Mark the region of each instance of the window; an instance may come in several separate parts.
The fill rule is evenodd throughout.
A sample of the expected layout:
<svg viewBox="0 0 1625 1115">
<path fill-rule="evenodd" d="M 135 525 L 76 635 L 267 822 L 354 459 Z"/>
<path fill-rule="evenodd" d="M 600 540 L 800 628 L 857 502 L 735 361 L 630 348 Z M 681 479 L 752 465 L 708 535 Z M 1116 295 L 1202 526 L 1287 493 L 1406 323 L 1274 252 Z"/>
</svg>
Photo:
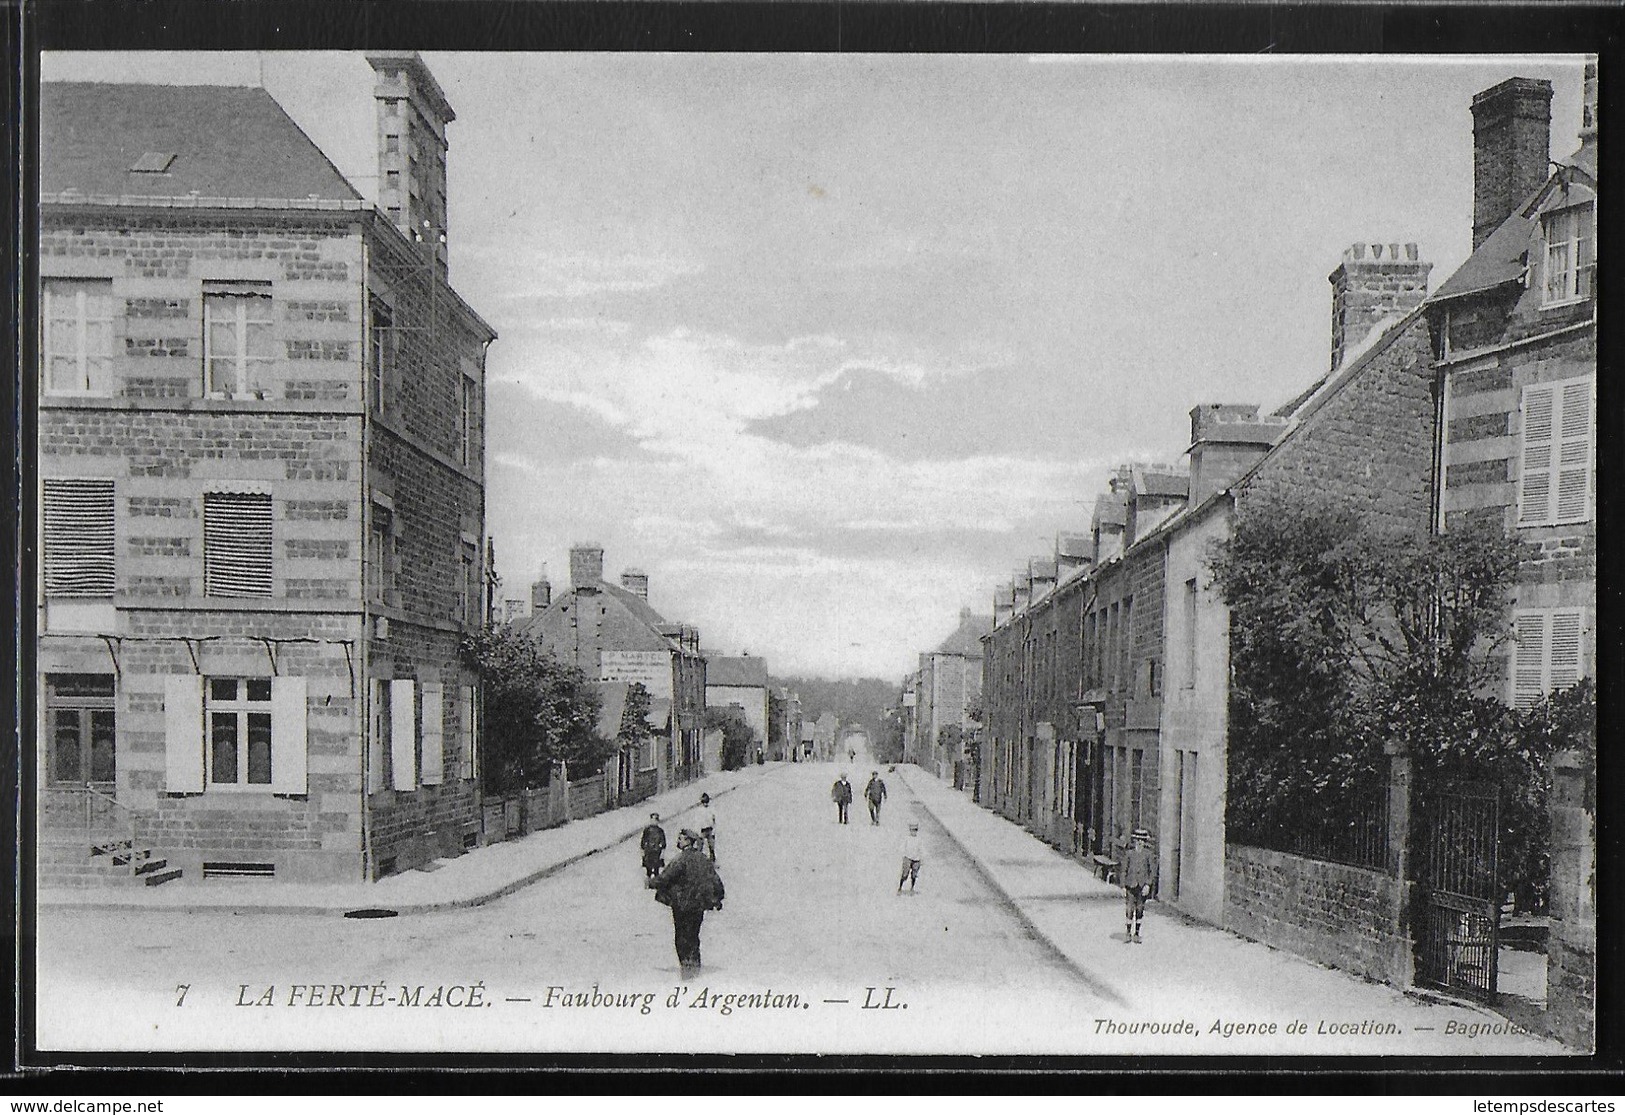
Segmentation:
<svg viewBox="0 0 1625 1115">
<path fill-rule="evenodd" d="M 375 298 L 371 303 L 370 347 L 368 368 L 369 374 L 369 396 L 372 408 L 378 415 L 385 412 L 396 356 L 396 336 L 390 309 Z"/>
<path fill-rule="evenodd" d="M 116 781 L 115 681 L 113 675 L 89 674 L 53 674 L 46 677 L 46 719 L 50 751 L 48 763 L 49 781 L 56 785 L 81 785 L 87 783 L 112 783 Z"/>
<path fill-rule="evenodd" d="M 1185 582 L 1183 598 L 1183 670 L 1182 687 L 1194 689 L 1196 682 L 1197 657 L 1196 650 L 1197 602 L 1197 580 L 1193 578 Z"/>
<path fill-rule="evenodd" d="M 1143 772 L 1144 751 L 1134 749 L 1130 754 L 1130 826 L 1138 828 L 1142 822 Z"/>
<path fill-rule="evenodd" d="M 237 598 L 268 597 L 272 594 L 272 561 L 273 539 L 271 495 L 256 493 L 205 493 L 204 498 L 204 592 L 205 596 Z"/>
<path fill-rule="evenodd" d="M 368 597 L 371 601 L 393 606 L 398 604 L 396 573 L 397 569 L 397 552 L 395 542 L 395 518 L 392 509 L 374 501 L 369 537 L 366 573 Z"/>
<path fill-rule="evenodd" d="M 1590 378 L 1526 386 L 1522 398 L 1521 466 L 1519 496 L 1519 525 L 1540 525 L 1587 521 L 1591 516 L 1591 491 L 1593 423 L 1593 382 Z"/>
<path fill-rule="evenodd" d="M 459 722 L 461 747 L 459 773 L 460 778 L 467 780 L 475 778 L 475 750 L 477 713 L 476 702 L 476 689 L 472 686 L 462 686 L 459 707 Z M 646 766 L 653 764 L 651 759 L 642 765 Z"/>
<path fill-rule="evenodd" d="M 55 597 L 112 597 L 114 590 L 115 546 L 113 481 L 89 479 L 46 479 L 43 483 L 43 578 L 45 595 Z"/>
<path fill-rule="evenodd" d="M 1525 709 L 1537 704 L 1546 694 L 1572 685 L 1580 681 L 1582 663 L 1581 642 L 1584 619 L 1583 608 L 1517 611 L 1514 617 L 1515 643 L 1512 666 L 1511 695 L 1513 707 Z"/>
<path fill-rule="evenodd" d="M 459 462 L 466 466 L 474 465 L 479 458 L 479 436 L 480 428 L 478 404 L 478 383 L 472 377 L 462 376 L 460 382 L 460 406 L 459 427 L 460 433 Z"/>
<path fill-rule="evenodd" d="M 1126 597 L 1122 603 L 1121 625 L 1119 632 L 1121 658 L 1117 676 L 1121 678 L 1125 689 L 1132 689 L 1133 679 L 1131 664 L 1133 642 L 1131 625 L 1133 597 Z"/>
<path fill-rule="evenodd" d="M 461 545 L 460 556 L 462 595 L 462 621 L 469 626 L 480 626 L 482 615 L 482 580 L 477 546 L 465 540 Z"/>
<path fill-rule="evenodd" d="M 213 397 L 264 398 L 268 382 L 268 372 L 273 358 L 274 328 L 269 284 L 211 284 L 204 289 L 206 391 Z"/>
<path fill-rule="evenodd" d="M 1114 693 L 1118 687 L 1118 650 L 1120 635 L 1119 619 L 1120 607 L 1119 603 L 1112 603 L 1107 611 L 1107 635 L 1105 652 L 1106 656 L 1105 663 L 1107 688 Z"/>
<path fill-rule="evenodd" d="M 207 763 L 208 783 L 213 786 L 269 786 L 272 781 L 272 679 L 209 678 L 206 689 Z"/>
<path fill-rule="evenodd" d="M 1544 303 L 1550 305 L 1581 300 L 1591 296 L 1594 267 L 1594 210 L 1589 204 L 1548 213 L 1543 220 L 1545 243 Z"/>
<path fill-rule="evenodd" d="M 111 371 L 113 324 L 112 280 L 46 279 L 44 285 L 42 360 L 46 393 L 108 395 L 111 391 Z"/>
</svg>

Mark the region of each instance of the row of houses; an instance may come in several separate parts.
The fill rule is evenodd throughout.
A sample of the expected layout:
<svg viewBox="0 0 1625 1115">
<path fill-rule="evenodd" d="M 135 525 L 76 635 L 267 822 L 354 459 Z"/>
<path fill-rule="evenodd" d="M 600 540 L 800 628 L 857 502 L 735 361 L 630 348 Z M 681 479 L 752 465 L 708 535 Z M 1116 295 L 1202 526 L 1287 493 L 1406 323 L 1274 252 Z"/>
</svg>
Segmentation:
<svg viewBox="0 0 1625 1115">
<path fill-rule="evenodd" d="M 1264 926 L 1247 911 L 1285 901 L 1254 902 L 1258 881 L 1298 877 L 1226 838 L 1230 624 L 1227 606 L 1213 586 L 1208 556 L 1252 502 L 1305 493 L 1357 510 L 1372 524 L 1424 533 L 1448 531 L 1467 521 L 1490 522 L 1523 543 L 1512 608 L 1516 640 L 1503 664 L 1499 695 L 1521 708 L 1595 673 L 1596 589 L 1596 92 L 1593 66 L 1587 70 L 1582 146 L 1560 160 L 1550 160 L 1550 83 L 1514 77 L 1474 97 L 1473 252 L 1459 269 L 1429 293 L 1430 266 L 1414 244 L 1355 244 L 1333 270 L 1329 369 L 1306 375 L 1306 389 L 1279 408 L 1204 402 L 1190 410 L 1190 442 L 1181 464 L 1128 464 L 1114 470 L 1085 531 L 1068 532 L 995 591 L 993 629 L 983 639 L 983 738 L 975 788 L 981 802 L 1083 860 L 1111 861 L 1132 828 L 1151 829 L 1161 861 L 1160 899 L 1196 917 L 1242 929 L 1316 955 L 1310 926 Z M 1404 959 L 1351 960 L 1355 927 L 1334 918 L 1326 933 L 1348 935 L 1322 955 L 1378 978 L 1394 978 Z M 915 761 L 943 769 L 921 740 Z"/>
<path fill-rule="evenodd" d="M 973 785 L 982 695 L 982 640 L 994 626 L 990 616 L 978 616 L 969 608 L 962 608 L 954 631 L 932 650 L 918 654 L 918 668 L 904 679 L 896 712 L 901 721 L 902 760 L 928 769 L 961 789 Z"/>
</svg>

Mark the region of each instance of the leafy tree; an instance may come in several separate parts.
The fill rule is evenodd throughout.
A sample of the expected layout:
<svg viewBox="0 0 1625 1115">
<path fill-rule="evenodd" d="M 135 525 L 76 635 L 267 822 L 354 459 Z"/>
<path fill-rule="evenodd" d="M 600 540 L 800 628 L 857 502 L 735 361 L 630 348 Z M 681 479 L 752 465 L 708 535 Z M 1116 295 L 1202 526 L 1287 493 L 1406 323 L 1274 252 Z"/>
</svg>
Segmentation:
<svg viewBox="0 0 1625 1115">
<path fill-rule="evenodd" d="M 633 682 L 628 685 L 627 695 L 617 739 L 623 746 L 641 746 L 648 738 L 651 730 L 648 719 L 651 711 L 651 694 L 641 682 Z"/>
<path fill-rule="evenodd" d="M 589 776 L 599 771 L 616 745 L 600 736 L 596 727 L 602 704 L 596 688 L 584 672 L 542 651 L 537 644 L 504 625 L 485 629 L 464 641 L 464 657 L 480 674 L 483 692 L 482 747 L 485 790 L 497 794 L 510 794 L 548 784 L 555 761 L 565 760 L 572 778 Z"/>
<path fill-rule="evenodd" d="M 787 702 L 775 689 L 770 689 L 768 695 L 768 746 L 779 754 L 784 754 Z"/>
<path fill-rule="evenodd" d="M 724 770 L 736 770 L 745 766 L 759 741 L 758 733 L 745 719 L 742 710 L 730 706 L 707 708 L 705 718 L 706 730 L 718 730 L 722 732 L 721 765 Z"/>
</svg>

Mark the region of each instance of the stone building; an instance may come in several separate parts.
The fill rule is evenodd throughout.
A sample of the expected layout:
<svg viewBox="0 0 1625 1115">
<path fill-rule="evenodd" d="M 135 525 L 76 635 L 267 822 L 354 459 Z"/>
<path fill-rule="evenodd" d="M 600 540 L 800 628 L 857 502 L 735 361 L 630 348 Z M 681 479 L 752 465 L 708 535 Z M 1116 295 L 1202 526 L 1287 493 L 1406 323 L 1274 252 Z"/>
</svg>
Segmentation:
<svg viewBox="0 0 1625 1115">
<path fill-rule="evenodd" d="M 363 199 L 263 89 L 63 83 L 41 87 L 38 754 L 42 883 L 90 881 L 143 867 L 142 878 L 249 876 L 313 882 L 373 878 L 461 850 L 477 838 L 476 680 L 459 659 L 459 641 L 484 621 L 484 362 L 494 331 L 448 285 L 444 213 L 446 126 L 455 118 L 431 72 L 413 53 L 372 53 L 383 208 Z M 401 159 L 413 168 L 409 183 L 396 189 Z"/>
<path fill-rule="evenodd" d="M 627 570 L 618 586 L 604 581 L 604 549 L 588 543 L 570 549 L 570 590 L 556 597 L 540 581 L 533 593 L 533 614 L 517 623 L 514 630 L 536 641 L 544 650 L 586 672 L 590 678 L 604 683 L 642 684 L 651 696 L 650 718 L 658 735 L 634 760 L 636 770 L 619 769 L 611 775 L 625 788 L 652 777 L 660 791 L 699 776 L 707 680 L 706 661 L 700 652 L 697 628 L 668 622 L 648 603 L 649 577 L 636 570 Z"/>
<path fill-rule="evenodd" d="M 981 699 L 981 638 L 991 627 L 991 619 L 962 608 L 954 631 L 933 650 L 919 655 L 919 667 L 914 679 L 914 724 L 916 743 L 914 756 L 909 759 L 944 779 L 951 779 L 957 787 L 966 787 L 966 757 L 963 735 L 976 726 L 969 716 Z M 959 743 L 944 739 L 943 732 L 950 727 L 960 729 Z"/>
<path fill-rule="evenodd" d="M 705 695 L 708 708 L 738 706 L 745 721 L 756 734 L 759 745 L 765 748 L 769 734 L 769 695 L 767 666 L 764 658 L 747 656 L 739 657 L 707 656 Z M 712 754 L 709 748 L 705 763 L 707 771 L 721 769 L 720 753 Z M 715 746 L 720 747 L 721 733 L 717 731 Z"/>
</svg>

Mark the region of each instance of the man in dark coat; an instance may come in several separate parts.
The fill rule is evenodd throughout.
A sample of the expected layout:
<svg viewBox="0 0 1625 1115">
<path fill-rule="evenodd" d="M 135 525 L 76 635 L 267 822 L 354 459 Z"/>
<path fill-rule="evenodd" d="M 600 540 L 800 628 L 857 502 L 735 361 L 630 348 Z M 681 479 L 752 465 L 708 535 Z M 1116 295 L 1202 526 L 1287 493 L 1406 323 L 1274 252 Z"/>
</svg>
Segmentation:
<svg viewBox="0 0 1625 1115">
<path fill-rule="evenodd" d="M 723 909 L 724 886 L 713 864 L 699 848 L 700 836 L 690 829 L 682 829 L 678 838 L 678 857 L 656 877 L 647 881 L 646 886 L 656 890 L 656 900 L 671 907 L 674 927 L 675 946 L 683 980 L 692 979 L 701 969 L 700 931 L 705 911 Z"/>
<path fill-rule="evenodd" d="M 848 824 L 848 809 L 853 797 L 853 790 L 844 771 L 832 786 L 831 799 L 836 803 L 838 811 L 838 824 Z"/>
<path fill-rule="evenodd" d="M 664 866 L 663 852 L 667 846 L 667 838 L 660 824 L 660 817 L 658 813 L 652 813 L 650 822 L 643 831 L 641 838 L 642 859 L 647 878 L 654 878 Z"/>
<path fill-rule="evenodd" d="M 1124 855 L 1121 870 L 1121 880 L 1125 893 L 1125 942 L 1141 943 L 1140 932 L 1146 901 L 1155 888 L 1158 875 L 1158 864 L 1155 852 L 1150 845 L 1151 834 L 1146 828 L 1135 828 L 1131 835 L 1131 844 Z"/>
<path fill-rule="evenodd" d="M 867 802 L 873 825 L 879 825 L 880 810 L 887 793 L 886 786 L 879 776 L 878 771 L 873 771 L 864 793 Z"/>
</svg>

